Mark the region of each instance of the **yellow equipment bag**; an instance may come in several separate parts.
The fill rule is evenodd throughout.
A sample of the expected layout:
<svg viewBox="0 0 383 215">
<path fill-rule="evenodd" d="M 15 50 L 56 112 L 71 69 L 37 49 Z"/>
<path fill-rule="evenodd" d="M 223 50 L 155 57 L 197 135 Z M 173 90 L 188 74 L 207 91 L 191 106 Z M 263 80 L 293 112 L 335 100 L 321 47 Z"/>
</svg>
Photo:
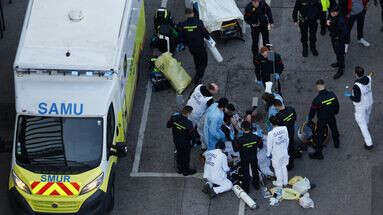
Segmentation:
<svg viewBox="0 0 383 215">
<path fill-rule="evenodd" d="M 299 181 L 303 179 L 303 177 L 299 176 L 295 176 L 289 180 L 288 183 L 288 184 L 292 186 L 298 182 Z"/>
<path fill-rule="evenodd" d="M 182 94 L 182 93 L 187 87 L 191 82 L 191 78 L 189 74 L 185 71 L 180 62 L 179 62 L 174 58 L 173 58 L 171 52 L 167 52 L 160 55 L 155 62 L 155 66 L 159 69 L 170 82 L 172 86 L 176 91 L 178 94 Z"/>
<path fill-rule="evenodd" d="M 289 188 L 283 188 L 282 191 L 282 199 L 285 200 L 299 200 L 301 196 L 301 194 L 297 191 L 293 189 Z M 278 188 L 275 187 L 270 189 L 270 191 L 274 196 L 274 194 Z"/>
</svg>

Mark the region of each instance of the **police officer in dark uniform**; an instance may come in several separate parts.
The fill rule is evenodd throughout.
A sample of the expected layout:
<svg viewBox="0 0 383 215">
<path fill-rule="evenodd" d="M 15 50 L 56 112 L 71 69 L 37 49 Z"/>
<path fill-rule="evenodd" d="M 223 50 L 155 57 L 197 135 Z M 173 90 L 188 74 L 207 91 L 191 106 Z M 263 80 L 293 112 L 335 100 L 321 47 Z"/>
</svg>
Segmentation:
<svg viewBox="0 0 383 215">
<path fill-rule="evenodd" d="M 273 19 L 271 9 L 267 3 L 263 0 L 253 0 L 245 7 L 245 12 L 244 19 L 246 23 L 250 25 L 251 29 L 252 43 L 252 48 L 253 56 L 254 58 L 259 51 L 258 42 L 259 44 L 259 35 L 262 34 L 263 46 L 269 45 L 269 30 L 273 24 Z"/>
<path fill-rule="evenodd" d="M 316 48 L 316 44 L 317 38 L 316 36 L 318 27 L 318 21 L 321 17 L 323 15 L 322 10 L 322 6 L 319 0 L 296 0 L 292 16 L 294 23 L 299 26 L 301 34 L 301 40 L 303 48 L 302 54 L 303 58 L 308 56 L 308 36 L 310 41 L 310 49 L 314 56 L 318 56 L 318 52 Z"/>
<path fill-rule="evenodd" d="M 187 19 L 186 21 L 180 23 L 178 26 L 180 34 L 179 36 L 181 42 L 185 43 L 185 45 L 189 47 L 189 50 L 193 57 L 196 70 L 195 76 L 193 80 L 194 84 L 199 84 L 201 79 L 202 79 L 208 62 L 207 53 L 205 45 L 204 38 L 208 40 L 210 39 L 210 36 L 203 24 L 203 22 L 196 17 L 194 17 L 193 9 L 187 8 L 186 7 L 185 12 Z"/>
<path fill-rule="evenodd" d="M 251 178 L 250 173 L 249 165 L 251 165 L 251 168 L 253 176 L 252 183 L 255 189 L 257 190 L 260 188 L 258 170 L 257 149 L 263 147 L 262 140 L 260 137 L 252 133 L 251 130 L 252 130 L 250 122 L 244 121 L 242 124 L 242 128 L 244 132 L 243 136 L 242 136 L 235 140 L 233 146 L 235 152 L 239 151 L 241 160 L 241 167 L 244 173 L 244 179 L 242 188 L 245 192 L 249 193 L 249 186 Z"/>
<path fill-rule="evenodd" d="M 338 5 L 334 5 L 334 7 L 330 9 L 330 15 L 328 20 L 327 21 L 327 25 L 329 29 L 330 33 L 331 40 L 334 51 L 336 55 L 337 61 L 336 63 L 331 64 L 332 67 L 337 68 L 338 68 L 338 72 L 335 74 L 333 78 L 336 79 L 340 78 L 343 75 L 345 66 L 345 44 L 347 40 L 348 32 L 344 18 L 344 17 L 339 15 L 339 9 Z"/>
<path fill-rule="evenodd" d="M 318 137 L 316 147 L 316 152 L 308 155 L 312 159 L 323 159 L 322 148 L 323 150 L 323 143 L 325 139 L 325 132 L 327 125 L 330 128 L 335 148 L 339 148 L 339 134 L 336 122 L 336 116 L 339 112 L 339 104 L 338 100 L 336 96 L 333 92 L 326 90 L 325 85 L 323 80 L 319 80 L 316 82 L 316 86 L 319 93 L 313 100 L 308 118 L 309 122 L 312 123 L 312 119 L 317 115 L 317 129 Z"/>
<path fill-rule="evenodd" d="M 192 142 L 191 142 L 195 135 L 195 131 L 192 123 L 188 118 L 188 117 L 194 109 L 190 106 L 185 106 L 181 112 L 182 113 L 178 113 L 173 114 L 167 123 L 167 128 L 172 128 L 173 138 L 174 143 L 177 151 L 176 156 L 177 166 L 179 174 L 183 174 L 185 176 L 195 174 L 196 170 L 189 168 L 190 157 L 190 153 L 192 148 Z"/>
<path fill-rule="evenodd" d="M 294 167 L 293 163 L 295 158 L 297 158 L 301 157 L 301 153 L 297 151 L 296 147 L 295 146 L 295 123 L 297 116 L 296 112 L 294 108 L 289 106 L 285 107 L 280 100 L 276 99 L 275 99 L 273 103 L 276 108 L 277 108 L 279 112 L 275 115 L 278 120 L 278 125 L 281 126 L 286 126 L 288 131 L 289 140 L 288 153 L 290 157 L 289 163 L 287 167 L 289 171 L 290 170 Z"/>
</svg>

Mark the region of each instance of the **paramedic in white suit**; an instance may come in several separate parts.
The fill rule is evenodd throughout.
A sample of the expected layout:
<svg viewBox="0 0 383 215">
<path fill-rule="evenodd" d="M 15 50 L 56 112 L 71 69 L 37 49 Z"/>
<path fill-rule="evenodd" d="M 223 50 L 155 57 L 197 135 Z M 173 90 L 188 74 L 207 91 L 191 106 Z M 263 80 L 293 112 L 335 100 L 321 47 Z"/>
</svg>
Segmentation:
<svg viewBox="0 0 383 215">
<path fill-rule="evenodd" d="M 225 142 L 218 142 L 216 145 L 216 149 L 204 152 L 205 160 L 204 173 L 203 178 L 207 180 L 207 184 L 203 187 L 203 192 L 208 194 L 212 198 L 218 194 L 231 190 L 233 185 L 231 181 L 227 178 L 227 174 L 229 171 L 227 156 L 223 152 L 225 148 Z M 213 187 L 214 184 L 219 186 Z"/>
<path fill-rule="evenodd" d="M 190 96 L 189 100 L 187 101 L 187 105 L 192 107 L 193 111 L 189 118 L 193 123 L 193 126 L 196 127 L 198 123 L 199 123 L 201 118 L 206 111 L 209 106 L 214 103 L 214 101 L 213 96 L 217 94 L 219 90 L 218 86 L 214 83 L 211 83 L 206 86 L 205 86 L 201 84 L 196 87 L 193 92 Z"/>
<path fill-rule="evenodd" d="M 372 139 L 370 133 L 368 129 L 368 125 L 372 108 L 373 100 L 371 85 L 372 85 L 372 81 L 371 76 L 364 76 L 364 68 L 357 66 L 355 69 L 355 74 L 358 78 L 355 82 L 353 89 L 352 94 L 348 92 L 345 92 L 345 96 L 350 97 L 355 107 L 355 119 L 360 129 L 365 142 L 364 148 L 370 151 L 373 147 Z"/>
<path fill-rule="evenodd" d="M 288 181 L 288 175 L 287 166 L 289 162 L 288 148 L 289 140 L 288 131 L 286 126 L 278 126 L 278 120 L 274 115 L 270 119 L 271 124 L 273 125 L 273 129 L 268 133 L 267 140 L 267 157 L 271 157 L 272 163 L 275 173 L 277 180 L 273 182 L 273 185 L 280 187 L 287 185 Z"/>
</svg>

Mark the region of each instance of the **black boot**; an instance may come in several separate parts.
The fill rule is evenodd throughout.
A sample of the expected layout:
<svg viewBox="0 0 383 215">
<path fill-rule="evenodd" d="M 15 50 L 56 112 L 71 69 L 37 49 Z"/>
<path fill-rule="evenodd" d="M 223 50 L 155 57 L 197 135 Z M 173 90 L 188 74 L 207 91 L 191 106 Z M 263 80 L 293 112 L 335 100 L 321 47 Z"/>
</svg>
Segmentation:
<svg viewBox="0 0 383 215">
<path fill-rule="evenodd" d="M 339 63 L 337 61 L 336 63 L 332 63 L 330 66 L 334 68 L 338 68 L 339 67 Z"/>
<path fill-rule="evenodd" d="M 302 56 L 304 57 L 308 57 L 308 47 L 307 46 L 303 46 Z"/>
<path fill-rule="evenodd" d="M 344 73 L 344 69 L 343 68 L 339 68 L 337 73 L 333 76 L 333 79 L 339 79 Z"/>
<path fill-rule="evenodd" d="M 335 148 L 339 148 L 340 146 L 339 139 L 338 141 L 334 141 L 334 146 Z"/>
<path fill-rule="evenodd" d="M 322 160 L 324 159 L 323 154 L 320 152 L 317 152 L 309 154 L 309 156 L 311 159 L 315 159 Z"/>
<path fill-rule="evenodd" d="M 315 46 L 311 46 L 310 48 L 312 53 L 314 56 L 318 56 L 319 55 L 318 51 L 317 51 Z"/>
<path fill-rule="evenodd" d="M 323 37 L 326 33 L 326 27 L 324 26 L 322 26 L 320 32 L 320 33 Z"/>
<path fill-rule="evenodd" d="M 373 145 L 369 146 L 368 147 L 365 143 L 364 146 L 364 148 L 367 150 L 372 150 L 373 149 Z"/>
</svg>

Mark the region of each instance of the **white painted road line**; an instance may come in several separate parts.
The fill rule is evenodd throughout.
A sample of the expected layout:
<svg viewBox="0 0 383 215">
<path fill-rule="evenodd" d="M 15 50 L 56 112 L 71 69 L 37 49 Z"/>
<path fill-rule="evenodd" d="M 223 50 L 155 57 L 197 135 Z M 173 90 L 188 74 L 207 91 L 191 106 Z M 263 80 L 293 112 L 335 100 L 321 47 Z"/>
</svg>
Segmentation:
<svg viewBox="0 0 383 215">
<path fill-rule="evenodd" d="M 240 201 L 239 206 L 238 215 L 244 215 L 245 213 L 245 203 L 241 198 Z"/>
<path fill-rule="evenodd" d="M 134 173 L 138 173 L 141 156 L 146 127 L 148 116 L 151 101 L 152 89 L 152 85 L 149 79 L 147 86 L 144 105 L 143 112 L 140 125 L 138 138 L 136 148 L 134 161 L 132 170 L 132 174 Z"/>
</svg>

